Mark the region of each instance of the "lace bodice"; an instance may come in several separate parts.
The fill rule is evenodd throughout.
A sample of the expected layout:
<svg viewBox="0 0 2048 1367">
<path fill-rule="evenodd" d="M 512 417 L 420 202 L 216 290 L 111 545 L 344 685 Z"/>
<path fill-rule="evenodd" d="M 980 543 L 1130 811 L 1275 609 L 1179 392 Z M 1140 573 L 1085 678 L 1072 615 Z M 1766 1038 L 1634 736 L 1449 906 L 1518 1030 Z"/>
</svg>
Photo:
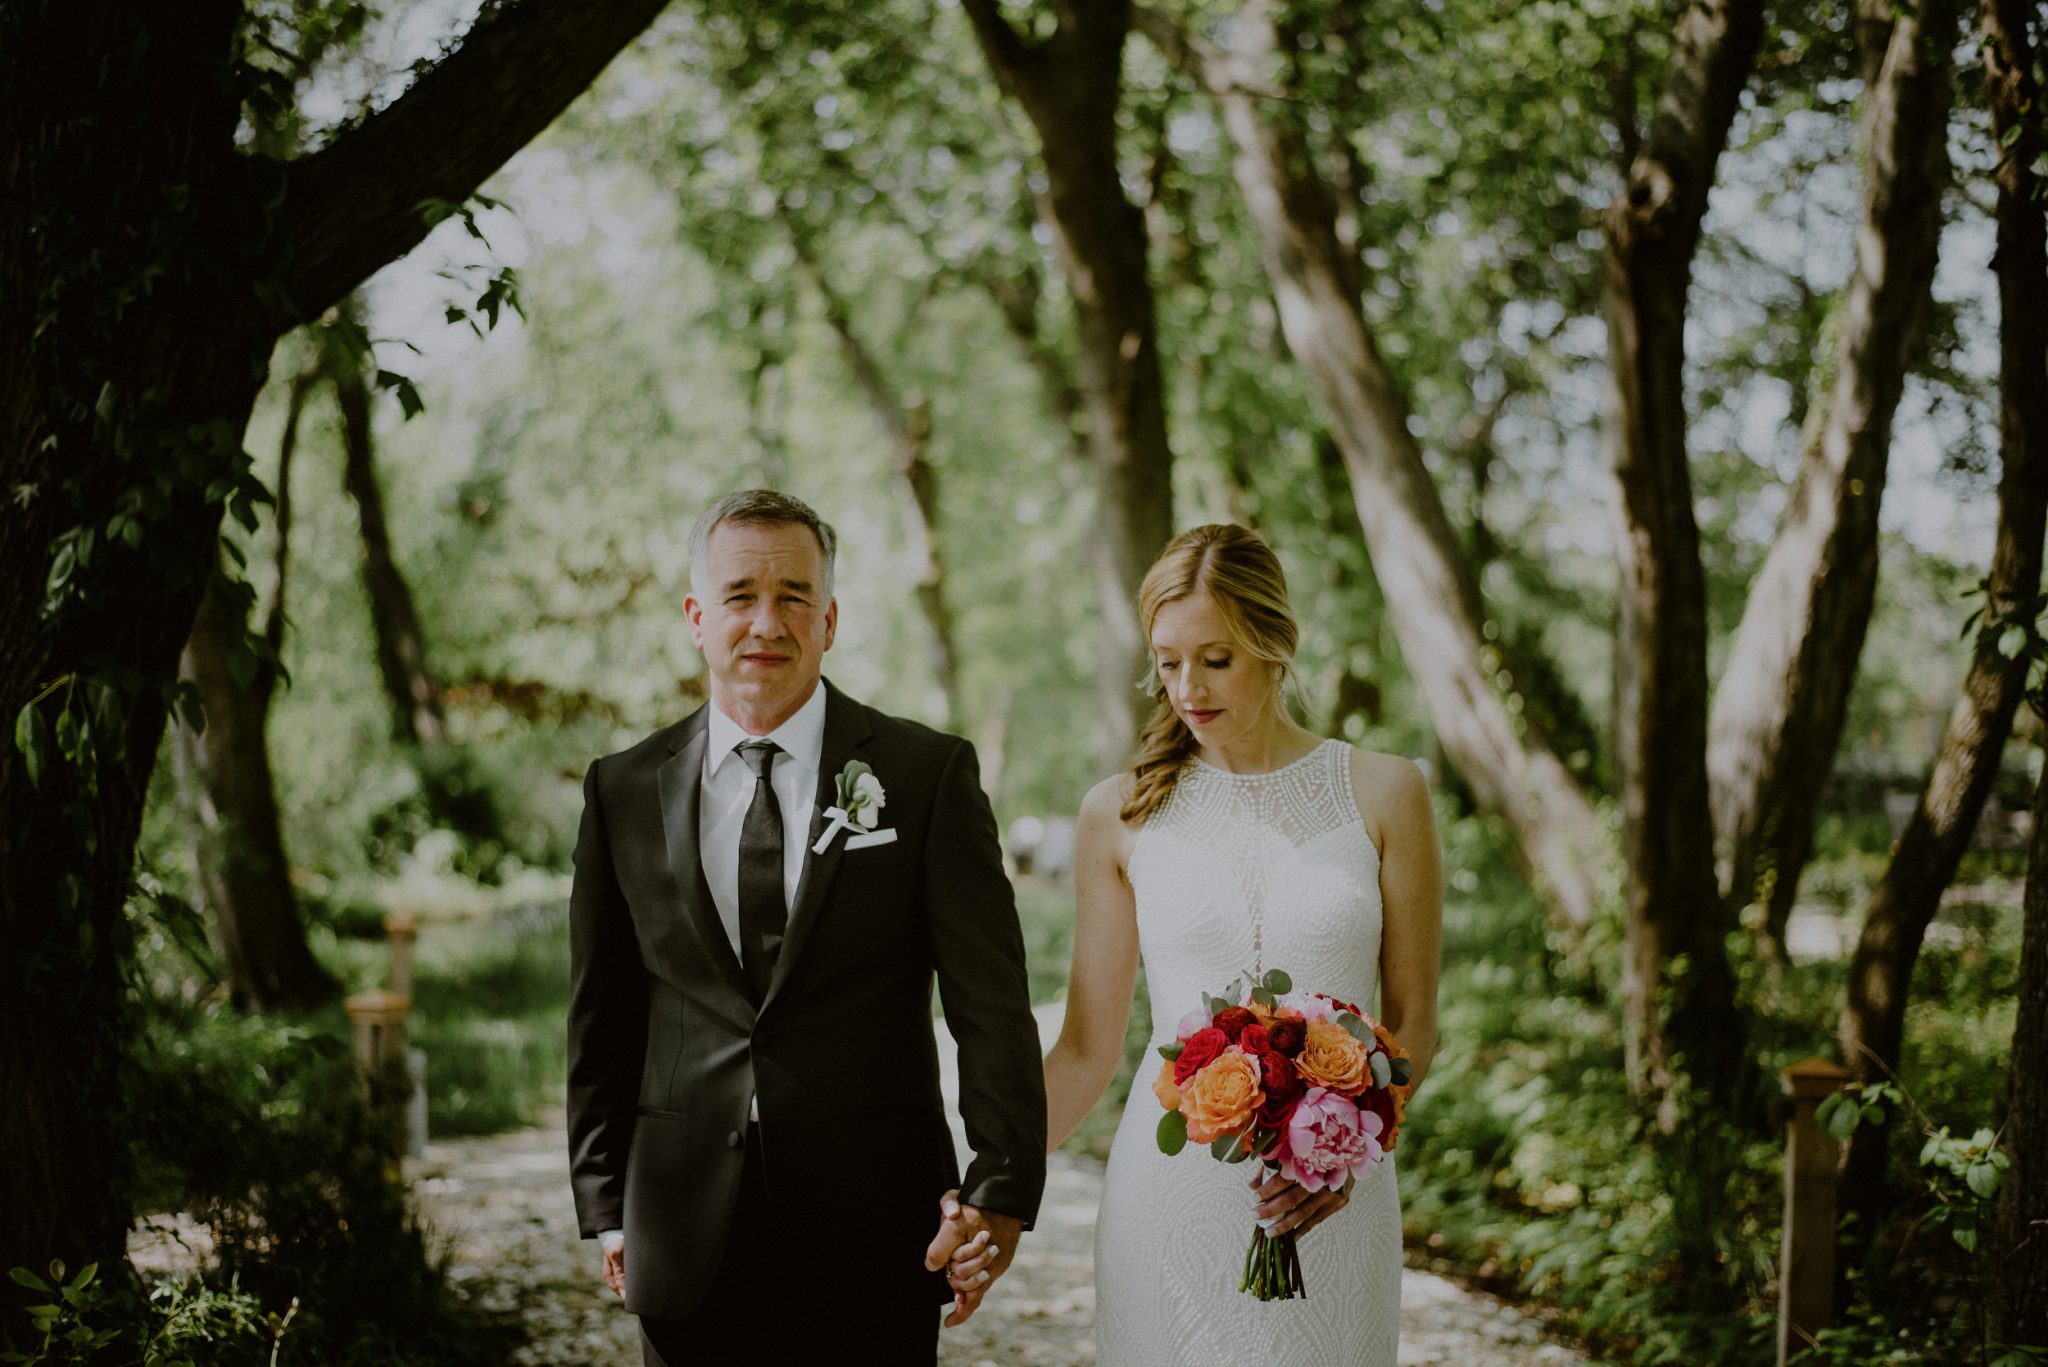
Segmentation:
<svg viewBox="0 0 2048 1367">
<path fill-rule="evenodd" d="M 1100 1367 L 1213 1367 L 1220 1363 L 1257 1363 L 1264 1367 L 1395 1367 L 1400 1326 L 1401 1224 L 1394 1154 L 1373 1167 L 1344 1208 L 1302 1239 L 1301 1251 L 1308 1300 L 1262 1304 L 1236 1291 L 1253 1222 L 1247 1168 L 1219 1163 L 1203 1152 L 1161 1155 L 1153 1138 L 1160 1112 L 1149 1085 L 1160 1064 L 1148 1048 L 1113 1144 L 1097 1231 L 1097 1360 Z M 1152 1011 L 1152 1045 L 1171 1038 L 1182 1015 L 1247 971 L 1284 968 L 1300 988 L 1325 991 L 1378 1013 L 1377 976 L 1381 934 L 1379 862 L 1351 787 L 1349 746 L 1333 739 L 1273 773 L 1238 775 L 1193 760 L 1137 836 L 1128 866 Z"/>
<path fill-rule="evenodd" d="M 1380 935 L 1379 860 L 1356 802 L 1350 774 L 1350 746 L 1328 739 L 1297 761 L 1266 774 L 1232 774 L 1195 758 L 1184 768 L 1170 797 L 1139 832 L 1132 855 L 1130 873 L 1153 1013 L 1153 1040 L 1169 1038 L 1182 1014 L 1247 970 L 1285 969 L 1301 987 L 1328 992 L 1377 1012 L 1376 991 Z"/>
</svg>

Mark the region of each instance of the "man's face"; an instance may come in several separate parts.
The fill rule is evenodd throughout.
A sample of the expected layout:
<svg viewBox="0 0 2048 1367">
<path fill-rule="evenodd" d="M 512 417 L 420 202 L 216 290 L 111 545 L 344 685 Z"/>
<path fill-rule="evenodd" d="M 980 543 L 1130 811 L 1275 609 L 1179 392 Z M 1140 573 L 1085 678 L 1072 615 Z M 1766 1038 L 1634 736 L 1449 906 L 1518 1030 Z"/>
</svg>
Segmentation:
<svg viewBox="0 0 2048 1367">
<path fill-rule="evenodd" d="M 683 602 L 693 640 L 706 659 L 714 701 L 754 716 L 734 719 L 778 724 L 807 699 L 820 678 L 822 656 L 832 645 L 836 627 L 836 601 L 826 599 L 824 551 L 817 537 L 804 525 L 727 523 L 715 528 L 706 544 L 701 585 L 695 583 Z"/>
</svg>

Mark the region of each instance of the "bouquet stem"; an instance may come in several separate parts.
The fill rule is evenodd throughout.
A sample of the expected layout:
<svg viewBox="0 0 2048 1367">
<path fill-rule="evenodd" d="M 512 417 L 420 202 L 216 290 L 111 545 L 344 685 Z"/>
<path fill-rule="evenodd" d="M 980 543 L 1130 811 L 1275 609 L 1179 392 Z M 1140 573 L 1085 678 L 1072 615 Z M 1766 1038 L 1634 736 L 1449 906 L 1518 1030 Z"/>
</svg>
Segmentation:
<svg viewBox="0 0 2048 1367">
<path fill-rule="evenodd" d="M 1247 1252 L 1240 1291 L 1249 1291 L 1260 1301 L 1306 1298 L 1306 1293 L 1296 1246 L 1296 1236 L 1292 1233 L 1269 1237 L 1263 1229 L 1255 1228 L 1252 1240 Z"/>
</svg>

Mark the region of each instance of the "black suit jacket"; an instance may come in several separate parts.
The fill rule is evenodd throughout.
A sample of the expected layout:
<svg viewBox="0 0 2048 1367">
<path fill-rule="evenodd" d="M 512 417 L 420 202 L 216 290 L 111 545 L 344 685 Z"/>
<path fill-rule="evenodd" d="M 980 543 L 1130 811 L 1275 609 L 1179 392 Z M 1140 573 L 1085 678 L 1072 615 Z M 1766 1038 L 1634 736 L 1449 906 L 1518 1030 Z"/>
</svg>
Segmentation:
<svg viewBox="0 0 2048 1367">
<path fill-rule="evenodd" d="M 697 843 L 708 708 L 588 768 L 571 899 L 568 1125 L 573 1193 L 584 1237 L 615 1227 L 626 1231 L 627 1309 L 660 1319 L 680 1318 L 698 1308 L 736 1218 L 768 1218 L 765 1212 L 735 1212 L 750 1097 L 757 1097 L 770 1200 L 795 1241 L 848 1292 L 945 1299 L 943 1278 L 921 1267 L 942 1192 L 958 1184 L 964 1201 L 1031 1222 L 1043 1193 L 1046 1120 L 1039 1049 L 1014 901 L 972 748 L 966 741 L 868 709 L 828 684 L 818 796 L 812 813 L 785 813 L 786 839 L 806 838 L 806 863 L 765 997 L 755 1002 L 707 887 Z M 867 762 L 887 793 L 880 824 L 898 831 L 896 842 L 849 851 L 842 831 L 822 855 L 810 854 L 842 768 L 853 758 Z M 961 1183 L 941 1099 L 930 1003 L 935 975 L 949 1028 L 959 1043 L 962 1116 L 975 1157 Z M 763 1289 L 764 1303 L 788 1303 L 788 1282 Z"/>
</svg>

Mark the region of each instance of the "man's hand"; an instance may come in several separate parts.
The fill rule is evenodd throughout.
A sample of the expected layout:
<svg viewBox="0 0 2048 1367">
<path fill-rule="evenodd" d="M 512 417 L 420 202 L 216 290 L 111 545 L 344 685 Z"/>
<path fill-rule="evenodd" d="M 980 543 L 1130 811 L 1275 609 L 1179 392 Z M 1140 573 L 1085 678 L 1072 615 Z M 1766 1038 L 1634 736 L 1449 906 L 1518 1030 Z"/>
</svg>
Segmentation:
<svg viewBox="0 0 2048 1367">
<path fill-rule="evenodd" d="M 1021 1220 L 959 1203 L 957 1189 L 940 1198 L 942 1218 L 938 1234 L 926 1253 L 927 1270 L 945 1268 L 956 1302 L 943 1323 L 950 1328 L 963 1323 L 975 1312 L 986 1293 L 1011 1265 L 1022 1228 Z"/>
<path fill-rule="evenodd" d="M 624 1237 L 622 1233 L 609 1234 L 601 1239 L 602 1257 L 602 1272 L 605 1284 L 622 1299 L 625 1293 L 625 1264 Z"/>
</svg>

